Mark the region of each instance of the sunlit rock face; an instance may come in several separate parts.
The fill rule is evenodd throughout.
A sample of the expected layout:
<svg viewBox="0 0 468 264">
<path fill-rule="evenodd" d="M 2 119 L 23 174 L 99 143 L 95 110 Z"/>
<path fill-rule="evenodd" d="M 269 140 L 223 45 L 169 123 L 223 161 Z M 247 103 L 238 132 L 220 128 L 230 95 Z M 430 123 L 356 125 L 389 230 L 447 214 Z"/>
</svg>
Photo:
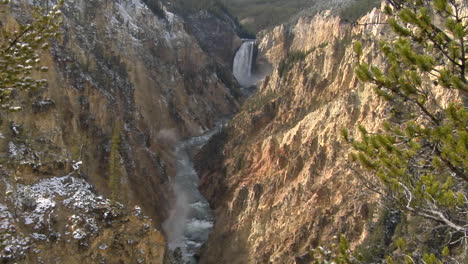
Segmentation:
<svg viewBox="0 0 468 264">
<path fill-rule="evenodd" d="M 388 29 L 380 25 L 352 27 L 348 24 L 341 24 L 339 19 L 326 12 L 313 18 L 302 18 L 289 31 L 283 25 L 262 33 L 258 41 L 260 56 L 267 58 L 277 68 L 259 86 L 259 91 L 247 101 L 240 112 L 233 119 L 225 133 L 216 136 L 197 157 L 197 167 L 201 178 L 202 190 L 215 210 L 216 223 L 202 254 L 200 263 L 307 263 L 307 251 L 320 243 L 329 244 L 337 234 L 345 234 L 354 245 L 363 240 L 367 233 L 366 224 L 375 217 L 371 209 L 376 200 L 351 173 L 346 166 L 348 146 L 341 141 L 340 130 L 347 127 L 352 133 L 360 123 L 370 130 L 376 130 L 384 119 L 388 110 L 385 103 L 373 93 L 372 88 L 359 83 L 354 75 L 353 66 L 357 61 L 353 53 L 352 40 L 368 34 L 374 38 L 387 33 Z M 377 65 L 384 65 L 376 56 L 377 43 L 369 41 L 365 46 L 363 56 Z M 287 55 L 300 51 L 304 53 L 304 58 L 296 61 L 280 73 L 278 66 Z M 381 22 L 384 18 L 375 9 L 360 22 Z"/>
<path fill-rule="evenodd" d="M 235 112 L 238 108 L 238 93 L 229 65 L 236 49 L 236 35 L 228 37 L 233 51 L 212 59 L 201 46 L 201 38 L 186 30 L 183 19 L 162 6 L 163 13 L 154 14 L 141 0 L 105 1 L 67 0 L 62 10 L 64 17 L 62 34 L 53 44 L 50 52 L 43 53 L 43 61 L 50 70 L 44 77 L 49 80 L 48 88 L 15 98 L 23 108 L 21 112 L 2 116 L 1 138 L 0 146 L 9 158 L 6 175 L 15 179 L 11 184 L 34 184 L 43 178 L 62 177 L 71 172 L 74 161 L 81 161 L 82 165 L 76 175 L 91 184 L 100 195 L 109 196 L 108 177 L 112 130 L 117 123 L 120 128 L 121 141 L 118 152 L 120 162 L 118 170 L 121 176 L 120 201 L 131 208 L 136 205 L 141 206 L 143 213 L 154 219 L 151 226 L 158 228 L 166 217 L 173 196 L 168 179 L 174 174 L 173 144 L 182 138 L 201 134 L 214 126 L 215 120 Z M 52 5 L 57 1 L 37 1 L 15 0 L 10 3 L 11 13 L 1 13 L 4 28 L 14 28 L 18 22 L 25 23 L 29 18 L 30 4 Z M 133 256 L 109 258 L 109 262 L 137 263 L 137 258 Z M 229 23 L 218 22 L 220 32 L 234 32 Z M 120 226 L 106 226 L 117 234 Z M 68 252 L 70 256 L 82 254 L 78 250 Z M 157 231 L 159 241 L 164 244 L 161 231 Z M 62 256 L 56 255 L 59 262 L 70 263 L 64 259 L 59 261 Z M 205 22 L 201 21 L 197 26 L 202 27 Z M 156 259 L 148 263 L 161 263 Z M 217 34 L 211 34 L 210 38 L 215 39 Z M 122 247 L 126 249 L 129 244 L 123 243 Z"/>
</svg>

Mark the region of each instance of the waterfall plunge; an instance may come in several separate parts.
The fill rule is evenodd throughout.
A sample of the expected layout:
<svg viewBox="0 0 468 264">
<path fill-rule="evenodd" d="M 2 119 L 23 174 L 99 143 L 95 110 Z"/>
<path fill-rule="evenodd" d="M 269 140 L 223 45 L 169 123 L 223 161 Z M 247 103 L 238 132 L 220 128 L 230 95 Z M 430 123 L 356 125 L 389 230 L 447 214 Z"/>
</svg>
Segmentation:
<svg viewBox="0 0 468 264">
<path fill-rule="evenodd" d="M 235 77 L 241 86 L 247 87 L 255 83 L 256 81 L 252 74 L 253 58 L 254 54 L 255 40 L 245 40 L 237 52 L 234 58 L 233 67 L 233 73 Z"/>
</svg>

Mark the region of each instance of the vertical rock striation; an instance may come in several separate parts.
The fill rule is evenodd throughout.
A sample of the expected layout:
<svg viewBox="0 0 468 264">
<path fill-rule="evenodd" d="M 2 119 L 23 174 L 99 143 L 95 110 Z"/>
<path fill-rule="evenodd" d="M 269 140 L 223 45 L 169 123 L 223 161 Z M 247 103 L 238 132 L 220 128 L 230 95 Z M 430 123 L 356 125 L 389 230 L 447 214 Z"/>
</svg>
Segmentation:
<svg viewBox="0 0 468 264">
<path fill-rule="evenodd" d="M 262 33 L 258 42 L 260 55 L 268 59 L 277 69 L 260 84 L 258 93 L 248 100 L 234 118 L 225 132 L 215 137 L 197 157 L 197 165 L 202 183 L 201 189 L 215 209 L 216 220 L 214 231 L 210 237 L 202 254 L 201 263 L 307 263 L 307 252 L 312 247 L 332 241 L 334 236 L 344 233 L 355 245 L 366 237 L 366 223 L 374 218 L 373 204 L 376 200 L 347 169 L 345 155 L 349 146 L 341 142 L 340 130 L 344 128 L 355 129 L 357 124 L 362 124 L 370 130 L 377 129 L 390 110 L 384 102 L 375 95 L 370 87 L 360 84 L 354 75 L 353 66 L 356 62 L 352 47 L 352 40 L 359 39 L 366 41 L 364 57 L 376 64 L 383 64 L 376 56 L 377 43 L 368 39 L 377 38 L 388 30 L 381 25 L 355 26 L 340 23 L 339 18 L 325 12 L 312 18 L 301 18 L 288 32 L 283 25 Z M 383 21 L 382 14 L 375 10 L 362 19 L 361 23 Z M 282 63 L 283 71 L 277 70 Z"/>
</svg>

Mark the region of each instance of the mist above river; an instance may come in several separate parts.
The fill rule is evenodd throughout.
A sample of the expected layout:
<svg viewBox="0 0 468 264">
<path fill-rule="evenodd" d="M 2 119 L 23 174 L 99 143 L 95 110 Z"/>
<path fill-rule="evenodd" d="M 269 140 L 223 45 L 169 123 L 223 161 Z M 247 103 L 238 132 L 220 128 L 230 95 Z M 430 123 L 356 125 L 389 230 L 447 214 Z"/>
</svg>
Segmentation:
<svg viewBox="0 0 468 264">
<path fill-rule="evenodd" d="M 198 190 L 199 178 L 188 153 L 191 149 L 203 146 L 215 133 L 219 132 L 223 125 L 221 121 L 214 129 L 203 135 L 198 137 L 194 137 L 176 144 L 174 151 L 176 159 L 176 174 L 172 181 L 172 186 L 175 199 L 168 218 L 163 224 L 163 228 L 167 236 L 169 248 L 172 252 L 180 252 L 181 256 L 181 264 L 193 264 L 197 263 L 196 256 L 200 248 L 208 238 L 209 233 L 213 230 L 214 218 L 213 213 L 208 203 Z"/>
</svg>

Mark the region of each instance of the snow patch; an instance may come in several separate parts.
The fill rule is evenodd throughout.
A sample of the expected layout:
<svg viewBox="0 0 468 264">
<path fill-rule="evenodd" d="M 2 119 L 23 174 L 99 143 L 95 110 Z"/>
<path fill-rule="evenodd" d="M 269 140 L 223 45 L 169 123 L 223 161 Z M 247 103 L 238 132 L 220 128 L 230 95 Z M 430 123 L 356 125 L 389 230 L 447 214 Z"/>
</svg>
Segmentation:
<svg viewBox="0 0 468 264">
<path fill-rule="evenodd" d="M 24 153 L 25 149 L 25 147 L 23 146 L 18 146 L 14 143 L 13 142 L 9 142 L 8 147 L 8 153 L 10 157 L 14 157 L 15 158 Z"/>
<path fill-rule="evenodd" d="M 74 162 L 72 165 L 73 170 L 75 170 L 75 171 L 79 169 L 83 163 L 82 161 L 76 161 L 78 162 Z"/>
<path fill-rule="evenodd" d="M 102 218 L 106 213 L 110 214 L 110 201 L 102 197 L 95 194 L 92 186 L 83 179 L 81 179 L 69 175 L 61 177 L 56 177 L 42 180 L 32 185 L 17 184 L 14 188 L 7 179 L 3 179 L 7 187 L 10 191 L 10 195 L 6 198 L 11 200 L 11 203 L 4 204 L 0 204 L 0 249 L 0 259 L 17 259 L 22 257 L 29 248 L 35 250 L 33 241 L 48 241 L 50 237 L 60 238 L 63 235 L 71 235 L 72 238 L 79 240 L 99 231 L 101 227 L 98 224 L 96 217 Z M 58 233 L 53 228 L 53 219 L 59 206 L 63 206 L 73 211 L 74 215 L 70 216 L 67 221 L 66 228 L 71 232 Z M 20 232 L 16 230 L 23 224 L 27 226 L 32 226 L 33 230 L 40 230 L 40 232 L 35 232 L 28 236 L 25 236 Z M 102 211 L 98 210 L 102 207 Z"/>
<path fill-rule="evenodd" d="M 47 236 L 44 234 L 33 233 L 31 236 L 34 240 L 43 241 L 47 240 Z"/>
</svg>

